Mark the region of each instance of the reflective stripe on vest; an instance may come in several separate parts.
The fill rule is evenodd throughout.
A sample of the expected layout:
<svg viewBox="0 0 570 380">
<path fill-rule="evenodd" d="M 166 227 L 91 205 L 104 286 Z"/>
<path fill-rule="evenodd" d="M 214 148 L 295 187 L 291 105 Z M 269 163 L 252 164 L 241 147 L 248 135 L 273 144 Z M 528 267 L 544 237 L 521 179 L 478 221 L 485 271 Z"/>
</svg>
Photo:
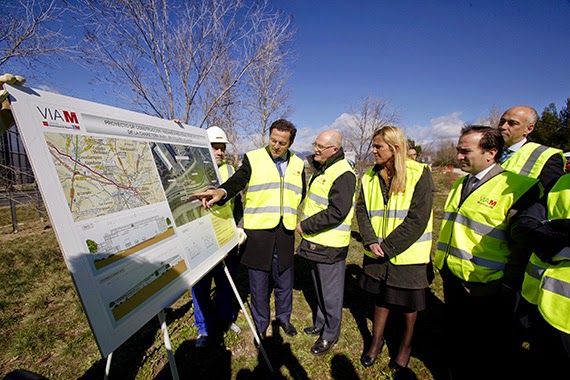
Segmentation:
<svg viewBox="0 0 570 380">
<path fill-rule="evenodd" d="M 514 154 L 510 157 L 501 165 L 504 169 L 532 178 L 538 178 L 544 166 L 550 157 L 556 154 L 560 155 L 565 162 L 565 159 L 562 150 L 549 147 L 531 142 L 527 142 Z"/>
<path fill-rule="evenodd" d="M 560 177 L 547 196 L 547 218 L 550 220 L 570 218 L 570 173 Z M 530 304 L 537 304 L 539 299 L 540 287 L 541 281 L 544 274 L 549 265 L 540 259 L 537 255 L 533 253 L 530 258 L 524 276 L 522 287 L 522 295 Z M 555 261 L 567 260 L 568 251 L 564 249 L 552 259 Z"/>
<path fill-rule="evenodd" d="M 512 205 L 527 191 L 539 181 L 510 172 L 504 171 L 487 181 L 471 192 L 460 206 L 463 177 L 455 181 L 446 201 L 435 259 L 435 266 L 441 270 L 446 260 L 451 272 L 459 278 L 465 281 L 486 283 L 501 278 L 510 252 L 508 248 L 506 219 Z"/>
<path fill-rule="evenodd" d="M 297 210 L 301 201 L 302 191 L 302 177 L 304 173 L 304 161 L 290 152 L 289 162 L 283 177 L 280 176 L 273 160 L 265 147 L 246 153 L 251 166 L 251 177 L 245 193 L 244 208 L 244 228 L 254 230 L 275 228 L 278 224 L 281 218 L 286 229 L 294 230 L 297 222 Z"/>
<path fill-rule="evenodd" d="M 545 270 L 541 283 L 537 306 L 541 314 L 546 321 L 554 327 L 570 335 L 570 261 L 564 261 L 556 265 L 552 265 Z"/>
<path fill-rule="evenodd" d="M 426 167 L 429 169 L 429 166 L 410 160 L 406 160 L 406 177 L 405 192 L 391 195 L 385 206 L 381 188 L 379 175 L 371 169 L 362 177 L 362 188 L 369 219 L 380 243 L 397 227 L 403 222 L 408 213 L 412 201 L 414 190 Z M 414 243 L 406 250 L 389 260 L 396 265 L 404 265 L 425 263 L 429 262 L 432 241 L 433 219 L 433 211 L 431 211 L 429 220 L 423 233 L 418 240 Z M 365 250 L 365 254 L 371 257 L 375 258 L 371 251 Z"/>
<path fill-rule="evenodd" d="M 308 195 L 303 207 L 303 220 L 320 212 L 326 209 L 329 205 L 328 196 L 334 181 L 343 174 L 347 172 L 355 173 L 346 159 L 342 159 L 334 163 L 312 181 L 309 190 Z M 340 224 L 335 227 L 313 234 L 303 234 L 303 238 L 308 241 L 330 247 L 345 247 L 349 245 L 351 232 L 351 226 L 354 210 L 355 193 L 356 187 L 352 191 L 352 205 L 347 215 Z M 348 191 L 351 189 L 343 189 L 343 191 Z"/>
</svg>

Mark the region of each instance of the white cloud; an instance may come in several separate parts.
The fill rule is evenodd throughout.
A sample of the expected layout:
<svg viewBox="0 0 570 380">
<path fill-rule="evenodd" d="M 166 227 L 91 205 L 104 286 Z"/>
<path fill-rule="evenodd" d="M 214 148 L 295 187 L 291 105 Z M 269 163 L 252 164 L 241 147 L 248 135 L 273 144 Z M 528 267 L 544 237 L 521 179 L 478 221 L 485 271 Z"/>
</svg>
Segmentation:
<svg viewBox="0 0 570 380">
<path fill-rule="evenodd" d="M 456 140 L 459 138 L 461 128 L 466 124 L 461 118 L 462 113 L 458 111 L 450 114 L 437 117 L 430 120 L 430 126 L 425 126 L 417 125 L 413 127 L 404 128 L 406 135 L 420 145 L 433 143 L 436 144 L 443 141 Z"/>
<path fill-rule="evenodd" d="M 346 125 L 352 123 L 353 117 L 351 114 L 343 113 L 330 124 L 325 124 L 318 128 L 299 128 L 292 149 L 292 150 L 300 152 L 307 151 L 313 152 L 312 144 L 319 134 L 327 130 L 337 130 L 342 134 L 346 129 Z"/>
<path fill-rule="evenodd" d="M 461 119 L 462 112 L 458 111 L 447 115 L 444 115 L 431 119 L 429 126 L 416 125 L 412 127 L 402 127 L 407 137 L 412 139 L 418 144 L 422 145 L 433 144 L 437 145 L 441 142 L 452 140 L 456 142 L 459 137 L 461 128 L 465 125 L 465 121 Z M 347 127 L 354 123 L 354 114 L 342 113 L 330 124 L 325 124 L 318 128 L 300 128 L 297 133 L 296 139 L 292 149 L 295 151 L 312 151 L 312 144 L 320 132 L 331 129 L 337 130 L 346 136 Z"/>
</svg>

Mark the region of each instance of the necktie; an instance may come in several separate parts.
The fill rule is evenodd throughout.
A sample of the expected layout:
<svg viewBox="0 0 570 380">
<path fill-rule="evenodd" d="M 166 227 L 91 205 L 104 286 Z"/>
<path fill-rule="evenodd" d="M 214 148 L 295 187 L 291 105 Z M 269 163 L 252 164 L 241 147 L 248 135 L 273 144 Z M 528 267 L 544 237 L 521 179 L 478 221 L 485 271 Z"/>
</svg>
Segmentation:
<svg viewBox="0 0 570 380">
<path fill-rule="evenodd" d="M 511 149 L 507 148 L 506 147 L 503 151 L 500 162 L 502 164 L 508 159 L 513 152 Z"/>
<path fill-rule="evenodd" d="M 464 187 L 462 191 L 462 198 L 465 198 L 472 190 L 477 184 L 479 181 L 477 177 L 472 175 L 471 175 L 464 184 Z"/>
<path fill-rule="evenodd" d="M 275 158 L 275 164 L 278 171 L 281 177 L 283 177 L 282 163 L 285 161 L 281 158 L 277 158 L 276 160 Z"/>
<path fill-rule="evenodd" d="M 479 180 L 476 176 L 471 176 L 470 180 L 469 178 L 469 182 L 468 189 L 470 193 L 477 184 L 478 184 Z"/>
</svg>

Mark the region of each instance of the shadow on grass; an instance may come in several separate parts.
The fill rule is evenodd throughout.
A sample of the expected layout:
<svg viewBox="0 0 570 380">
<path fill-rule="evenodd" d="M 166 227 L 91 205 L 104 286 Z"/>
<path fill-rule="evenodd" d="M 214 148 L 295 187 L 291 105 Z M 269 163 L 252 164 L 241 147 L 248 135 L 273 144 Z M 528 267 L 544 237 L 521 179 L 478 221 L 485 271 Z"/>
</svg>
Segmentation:
<svg viewBox="0 0 570 380">
<path fill-rule="evenodd" d="M 208 347 L 200 348 L 196 348 L 194 340 L 185 341 L 176 349 L 175 358 L 176 368 L 180 379 L 231 379 L 231 359 L 232 353 L 223 344 L 223 339 L 216 339 L 216 341 L 211 343 Z M 155 380 L 169 380 L 173 379 L 172 373 L 169 365 L 167 365 L 156 375 Z"/>
<path fill-rule="evenodd" d="M 448 370 L 448 366 L 445 361 L 447 356 L 445 346 L 446 339 L 444 331 L 444 323 L 445 319 L 443 302 L 428 288 L 427 299 L 427 309 L 419 312 L 415 327 L 413 341 L 411 357 L 418 359 L 429 372 L 434 380 L 449 380 L 450 376 Z M 390 358 L 395 358 L 398 352 L 400 341 L 403 335 L 405 324 L 403 315 L 394 313 L 389 316 L 386 326 L 384 335 L 388 352 Z M 418 377 L 407 377 L 412 379 Z"/>
<path fill-rule="evenodd" d="M 263 340 L 263 345 L 264 349 L 267 354 L 270 363 L 273 369 L 273 374 L 269 369 L 261 351 L 258 352 L 258 364 L 253 371 L 247 369 L 239 371 L 235 380 L 258 379 L 288 379 L 309 380 L 308 374 L 292 352 L 291 347 L 289 343 L 285 343 L 281 335 L 278 321 L 274 320 L 271 325 L 272 335 Z M 287 368 L 289 376 L 284 376 L 281 372 L 282 368 Z"/>
<path fill-rule="evenodd" d="M 444 328 L 445 318 L 443 302 L 428 287 L 427 294 L 427 306 L 426 310 L 419 312 L 416 323 L 411 356 L 419 359 L 432 375 L 434 380 L 449 380 L 448 368 L 444 361 L 445 355 L 445 341 Z M 344 307 L 349 309 L 355 321 L 362 338 L 364 349 L 370 346 L 372 339 L 372 334 L 368 326 L 368 320 L 373 320 L 374 302 L 374 296 L 361 289 L 358 283 L 359 276 L 362 271 L 362 265 L 354 264 L 347 264 L 345 282 Z M 403 335 L 404 325 L 403 315 L 393 312 L 388 319 L 385 330 L 385 337 L 388 353 L 391 358 L 395 358 L 399 348 L 400 340 Z M 361 243 L 362 239 L 358 232 L 352 231 L 352 238 Z"/>
<path fill-rule="evenodd" d="M 314 317 L 316 313 L 316 309 L 317 301 L 316 295 L 310 271 L 311 266 L 310 261 L 298 255 L 295 255 L 294 289 L 300 291 L 304 298 L 307 304 L 310 308 L 313 316 L 312 321 L 314 321 Z M 292 311 L 295 313 L 295 310 Z"/>
<path fill-rule="evenodd" d="M 126 379 L 124 380 L 135 379 L 142 363 L 149 349 L 156 341 L 155 337 L 160 328 L 158 317 L 154 317 L 120 346 L 113 354 L 109 374 L 109 378 Z M 104 376 L 107 359 L 105 358 L 94 363 L 91 367 L 79 380 L 99 380 Z M 165 309 L 166 322 L 168 324 L 175 320 L 182 318 L 187 314 L 191 307 L 191 301 L 176 309 L 169 308 Z"/>
<path fill-rule="evenodd" d="M 359 378 L 354 366 L 350 359 L 344 355 L 340 354 L 335 354 L 331 361 L 331 379 L 346 380 L 358 380 Z"/>
<path fill-rule="evenodd" d="M 450 378 L 445 360 L 446 356 L 446 349 L 445 345 L 447 340 L 445 334 L 445 320 L 444 303 L 435 295 L 431 289 L 428 289 L 427 298 L 427 309 L 419 313 L 416 323 L 412 355 L 423 362 L 424 366 L 430 371 L 435 380 L 446 380 Z"/>
</svg>

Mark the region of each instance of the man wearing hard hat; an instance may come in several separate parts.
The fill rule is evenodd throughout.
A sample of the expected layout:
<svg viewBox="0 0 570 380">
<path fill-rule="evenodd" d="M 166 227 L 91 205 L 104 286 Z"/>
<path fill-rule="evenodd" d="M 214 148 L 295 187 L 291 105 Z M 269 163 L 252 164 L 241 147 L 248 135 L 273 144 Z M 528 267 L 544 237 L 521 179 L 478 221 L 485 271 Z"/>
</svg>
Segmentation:
<svg viewBox="0 0 570 380">
<path fill-rule="evenodd" d="M 215 332 L 229 328 L 239 334 L 241 330 L 235 323 L 238 309 L 234 306 L 232 289 L 220 263 L 192 287 L 192 293 L 194 309 L 195 325 L 199 334 L 195 346 L 199 348 L 208 346 L 210 337 Z M 222 182 L 226 181 L 236 170 L 224 160 L 228 140 L 224 131 L 215 125 L 207 129 L 207 133 L 215 157 Z M 239 245 L 230 251 L 225 259 L 225 263 L 233 279 L 237 278 L 238 255 L 239 247 L 246 239 L 246 235 L 242 228 L 238 227 Z M 231 204 L 236 225 L 240 224 L 243 214 L 243 207 L 240 194 L 231 200 Z M 210 298 L 212 278 L 216 287 L 216 295 L 215 302 Z"/>
</svg>

